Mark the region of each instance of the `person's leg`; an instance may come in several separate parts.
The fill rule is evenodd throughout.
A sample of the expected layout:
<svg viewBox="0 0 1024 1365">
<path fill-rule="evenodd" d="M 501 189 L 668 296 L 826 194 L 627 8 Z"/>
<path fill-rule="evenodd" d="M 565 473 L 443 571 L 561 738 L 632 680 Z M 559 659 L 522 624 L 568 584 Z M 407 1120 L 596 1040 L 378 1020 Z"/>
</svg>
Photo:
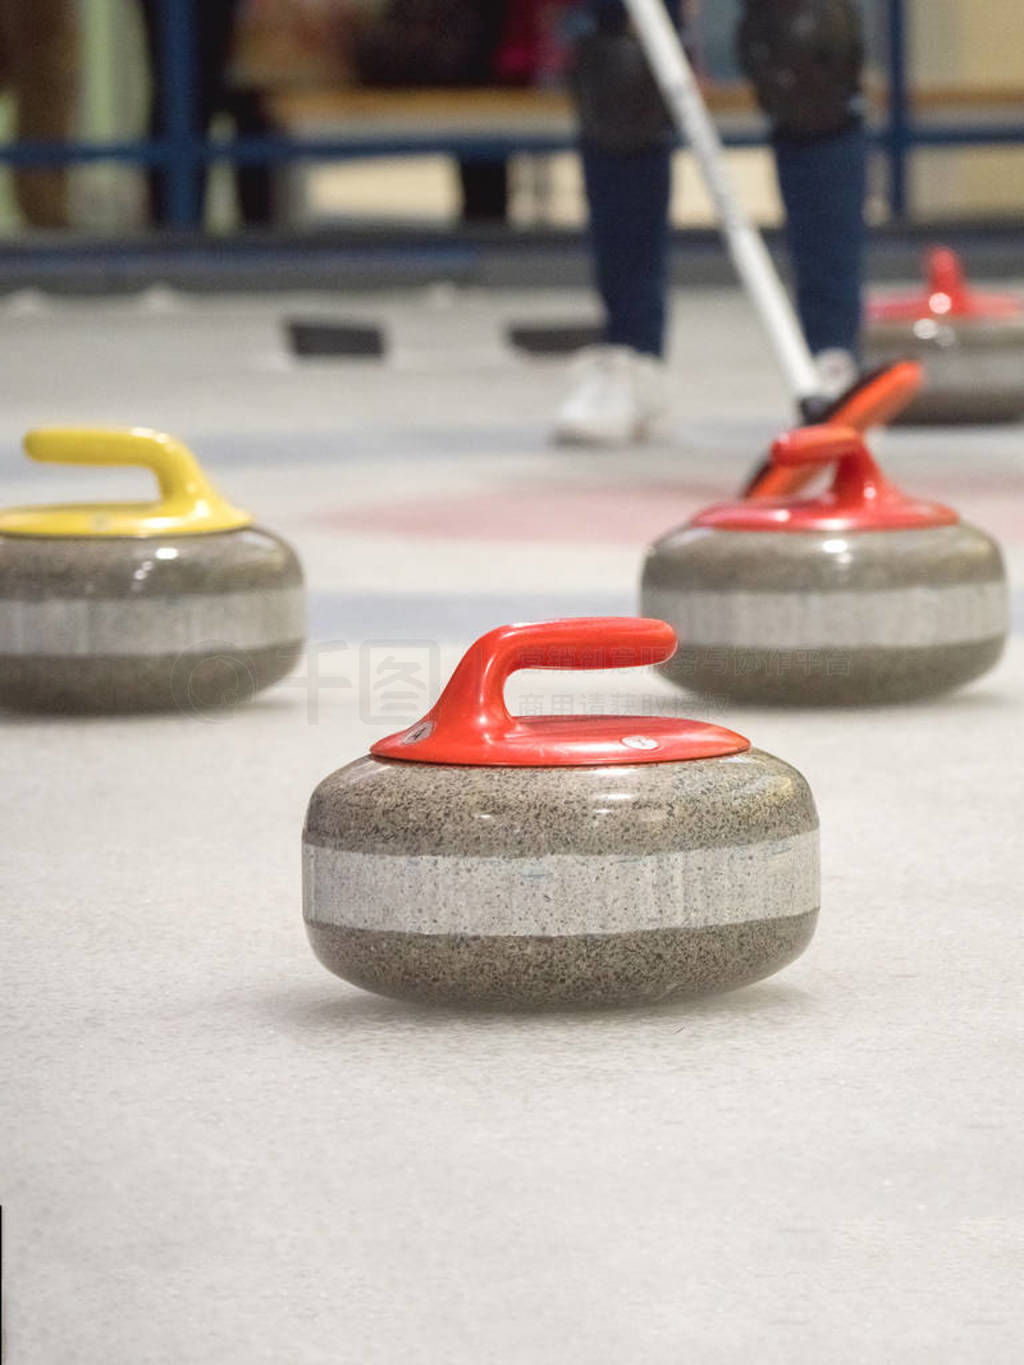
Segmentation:
<svg viewBox="0 0 1024 1365">
<path fill-rule="evenodd" d="M 798 309 L 809 346 L 815 354 L 832 348 L 858 353 L 862 307 L 861 302 L 865 240 L 864 207 L 866 180 L 866 134 L 862 124 L 858 123 L 834 135 L 805 142 L 776 137 L 775 149 L 779 182 L 786 209 L 786 236 L 794 267 Z"/>
<path fill-rule="evenodd" d="M 670 185 L 670 151 L 662 147 L 620 155 L 584 143 L 581 152 L 589 212 L 589 233 L 595 281 L 606 312 L 605 341 L 611 345 L 629 347 L 645 355 L 662 356 L 666 315 L 668 216 Z"/>
<path fill-rule="evenodd" d="M 140 0 L 139 8 L 143 24 L 143 31 L 150 78 L 150 92 L 146 126 L 148 135 L 152 140 L 163 135 L 162 101 L 164 78 L 163 54 L 159 24 L 158 0 Z M 155 227 L 165 224 L 167 196 L 164 171 L 152 166 L 146 173 L 146 183 L 149 223 Z"/>
<path fill-rule="evenodd" d="M 625 12 L 615 0 L 590 0 L 590 25 L 577 42 L 573 87 L 581 123 L 580 145 L 589 214 L 589 233 L 595 279 L 606 313 L 606 338 L 609 344 L 629 347 L 645 355 L 660 356 L 664 347 L 671 164 L 674 131 L 639 44 L 630 32 Z M 678 21 L 680 0 L 668 0 L 668 7 Z"/>
<path fill-rule="evenodd" d="M 665 333 L 671 158 L 675 131 L 640 45 L 618 0 L 591 0 L 586 9 L 587 24 L 576 40 L 572 76 L 580 127 L 580 149 L 589 213 L 589 236 L 595 281 L 606 313 L 605 344 L 584 353 L 579 362 L 576 383 L 556 418 L 556 435 L 563 441 L 616 444 L 644 438 L 661 425 L 668 409 L 668 388 L 661 358 Z M 681 0 L 665 0 L 671 15 L 678 21 Z"/>
<path fill-rule="evenodd" d="M 461 218 L 464 223 L 504 223 L 507 219 L 509 199 L 509 178 L 508 163 L 506 159 L 489 160 L 466 159 L 458 161 L 458 169 L 462 204 Z"/>
<path fill-rule="evenodd" d="M 228 72 L 241 0 L 203 0 L 198 35 L 200 68 L 203 74 L 201 95 L 205 128 L 217 113 L 226 113 L 233 118 L 237 137 L 264 136 L 274 129 L 259 91 L 253 88 L 233 89 L 228 82 Z M 246 225 L 266 225 L 273 220 L 273 189 L 271 168 L 265 163 L 238 166 L 236 177 L 241 218 Z"/>
<path fill-rule="evenodd" d="M 169 76 L 163 44 L 163 18 L 166 4 L 188 5 L 191 9 L 193 48 L 193 129 L 198 138 L 207 133 L 214 114 L 228 108 L 225 75 L 233 35 L 237 0 L 140 0 L 152 83 L 149 123 L 150 136 L 162 137 L 166 130 L 163 106 L 163 92 Z M 151 219 L 155 224 L 166 225 L 169 215 L 169 177 L 166 171 L 154 168 L 149 177 Z M 191 184 L 189 220 L 191 225 L 201 225 L 203 195 L 206 178 L 204 168 L 196 168 Z"/>
<path fill-rule="evenodd" d="M 461 204 L 460 217 L 463 224 L 502 223 L 507 221 L 509 202 L 509 162 L 505 157 L 488 160 L 468 158 L 458 160 L 457 167 Z M 510 0 L 477 0 L 475 9 L 478 28 L 475 48 L 467 63 L 463 79 L 469 86 L 486 86 L 494 84 L 497 76 L 496 63 L 512 4 Z"/>
<path fill-rule="evenodd" d="M 248 164 L 237 167 L 236 176 L 240 214 L 243 224 L 251 226 L 272 224 L 275 217 L 273 175 L 268 164 Z M 236 137 L 253 137 L 271 135 L 275 130 L 274 125 L 267 113 L 265 102 L 259 90 L 250 87 L 228 91 L 226 97 L 226 108 L 234 120 Z"/>
<path fill-rule="evenodd" d="M 771 123 L 779 183 L 786 211 L 786 232 L 795 276 L 798 309 L 810 349 L 817 353 L 837 350 L 858 353 L 865 239 L 864 212 L 867 143 L 861 111 L 861 79 L 863 44 L 859 10 L 854 0 L 745 0 L 738 38 L 740 60 Z"/>
<path fill-rule="evenodd" d="M 665 333 L 671 163 L 675 132 L 642 50 L 618 0 L 591 0 L 586 10 L 590 25 L 577 37 L 572 76 L 580 126 L 580 149 L 589 213 L 589 234 L 595 282 L 605 310 L 605 344 L 582 355 L 575 387 L 558 413 L 555 434 L 563 441 L 616 444 L 644 438 L 661 425 L 668 409 L 668 388 L 662 360 Z M 665 0 L 674 19 L 678 19 L 679 0 Z"/>
<path fill-rule="evenodd" d="M 164 6 L 176 0 L 139 0 L 150 72 L 150 99 L 147 125 L 149 136 L 154 139 L 162 138 L 166 132 L 164 113 L 164 93 L 170 76 L 166 60 L 163 27 Z M 170 176 L 165 168 L 156 165 L 147 172 L 147 184 L 150 223 L 155 226 L 166 226 L 170 218 Z M 189 221 L 197 225 L 201 219 L 202 189 L 205 177 L 201 169 L 193 175 L 190 185 Z M 198 134 L 206 130 L 206 122 L 197 119 L 194 126 Z M 194 23 L 202 9 L 202 5 L 193 5 Z M 197 92 L 203 83 L 201 71 L 197 71 Z M 193 0 L 181 0 L 181 3 L 193 4 Z"/>
<path fill-rule="evenodd" d="M 75 75 L 77 67 L 77 35 L 76 12 L 69 0 L 7 0 L 2 19 L 9 77 L 16 100 L 16 139 L 35 141 L 63 141 L 70 136 L 75 96 Z M 19 206 L 28 224 L 46 228 L 59 228 L 68 226 L 68 171 L 63 167 L 17 168 L 14 178 Z"/>
</svg>

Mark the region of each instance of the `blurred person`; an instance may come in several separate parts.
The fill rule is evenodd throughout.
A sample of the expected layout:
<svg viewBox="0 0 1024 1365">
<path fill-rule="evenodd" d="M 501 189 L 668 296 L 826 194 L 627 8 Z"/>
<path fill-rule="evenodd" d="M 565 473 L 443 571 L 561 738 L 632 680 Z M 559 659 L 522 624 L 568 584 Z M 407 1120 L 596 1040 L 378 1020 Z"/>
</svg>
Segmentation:
<svg viewBox="0 0 1024 1365">
<path fill-rule="evenodd" d="M 2 0 L 0 7 L 0 89 L 13 94 L 16 110 L 15 141 L 64 141 L 70 136 L 75 105 L 78 38 L 74 0 Z M 14 173 L 15 194 L 21 214 L 31 226 L 59 229 L 68 225 L 68 174 L 65 167 L 17 168 Z"/>
<path fill-rule="evenodd" d="M 368 86 L 405 88 L 428 87 L 481 87 L 497 82 L 499 56 L 508 20 L 525 0 L 388 0 L 381 12 L 356 44 L 357 68 L 362 83 Z M 463 157 L 458 160 L 462 220 L 467 223 L 504 222 L 507 216 L 509 193 L 508 158 Z"/>
<path fill-rule="evenodd" d="M 233 119 L 237 137 L 259 137 L 274 131 L 259 92 L 253 89 L 233 89 L 227 79 L 235 34 L 243 0 L 140 0 L 152 80 L 149 132 L 154 139 L 165 135 L 164 91 L 173 74 L 167 64 L 163 40 L 164 10 L 169 4 L 191 9 L 194 71 L 193 134 L 205 137 L 216 114 L 227 114 Z M 272 174 L 268 164 L 255 164 L 236 167 L 240 215 L 246 225 L 266 225 L 273 220 Z M 169 176 L 165 168 L 155 168 L 149 172 L 150 217 L 155 225 L 165 225 L 170 221 Z M 191 185 L 189 225 L 201 224 L 207 171 L 202 167 L 195 172 Z"/>
<path fill-rule="evenodd" d="M 509 162 L 507 158 L 461 158 L 458 164 L 462 206 L 461 216 L 464 223 L 503 223 L 507 220 L 509 203 Z M 516 9 L 516 0 L 478 0 L 477 7 L 481 17 L 482 27 L 473 70 L 474 83 L 485 85 L 493 83 L 497 75 L 497 63 L 508 11 Z"/>
<path fill-rule="evenodd" d="M 591 0 L 583 7 L 572 68 L 595 278 L 606 315 L 605 343 L 580 354 L 574 387 L 556 417 L 556 437 L 569 442 L 619 443 L 642 438 L 658 427 L 668 413 L 668 382 L 664 359 L 668 265 L 671 158 L 677 135 L 620 0 Z M 771 140 L 786 217 L 786 239 L 793 265 L 798 313 L 821 376 L 823 393 L 837 395 L 856 380 L 865 235 L 866 139 L 861 107 L 862 33 L 858 0 L 743 0 L 736 45 L 741 64 L 771 125 Z M 682 0 L 665 0 L 674 23 L 682 25 Z"/>
</svg>

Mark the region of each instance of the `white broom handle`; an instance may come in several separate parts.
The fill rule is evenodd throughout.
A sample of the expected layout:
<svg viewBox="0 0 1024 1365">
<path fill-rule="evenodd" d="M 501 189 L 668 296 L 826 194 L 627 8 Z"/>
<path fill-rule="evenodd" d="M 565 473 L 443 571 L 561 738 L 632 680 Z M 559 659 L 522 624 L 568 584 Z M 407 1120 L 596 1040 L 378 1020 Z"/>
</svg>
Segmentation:
<svg viewBox="0 0 1024 1365">
<path fill-rule="evenodd" d="M 707 188 L 717 210 L 733 263 L 772 343 L 785 378 L 798 402 L 818 396 L 821 384 L 812 357 L 791 302 L 761 236 L 738 202 L 725 167 L 723 146 L 705 103 L 680 39 L 661 0 L 623 0 L 664 98 L 693 151 Z"/>
</svg>

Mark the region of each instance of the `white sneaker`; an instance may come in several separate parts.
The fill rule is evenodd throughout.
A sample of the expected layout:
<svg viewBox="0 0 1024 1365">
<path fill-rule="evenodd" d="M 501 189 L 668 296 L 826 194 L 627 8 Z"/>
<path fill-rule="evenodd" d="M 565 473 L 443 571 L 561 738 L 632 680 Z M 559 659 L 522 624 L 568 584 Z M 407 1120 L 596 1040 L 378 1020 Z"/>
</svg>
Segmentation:
<svg viewBox="0 0 1024 1365">
<path fill-rule="evenodd" d="M 822 397 L 832 400 L 837 399 L 856 383 L 860 375 L 860 370 L 852 353 L 842 348 L 829 348 L 815 354 L 814 359 L 820 382 L 820 390 Z"/>
<path fill-rule="evenodd" d="M 661 360 L 621 346 L 599 345 L 582 350 L 576 358 L 574 387 L 555 418 L 555 435 L 557 442 L 570 444 L 617 445 L 645 439 L 664 422 L 669 410 L 666 367 Z"/>
</svg>

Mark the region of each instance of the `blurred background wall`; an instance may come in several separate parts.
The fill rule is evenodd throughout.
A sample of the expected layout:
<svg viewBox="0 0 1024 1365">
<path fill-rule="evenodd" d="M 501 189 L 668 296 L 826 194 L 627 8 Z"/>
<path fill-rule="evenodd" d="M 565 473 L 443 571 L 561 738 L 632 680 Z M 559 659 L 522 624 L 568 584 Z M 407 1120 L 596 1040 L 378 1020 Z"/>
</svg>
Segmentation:
<svg viewBox="0 0 1024 1365">
<path fill-rule="evenodd" d="M 351 14 L 371 15 L 383 0 L 247 0 L 235 68 L 236 78 L 263 83 L 271 100 L 290 100 L 289 111 L 300 110 L 294 132 L 337 136 L 361 127 L 410 126 L 416 115 L 403 116 L 401 100 L 390 96 L 354 108 L 343 101 L 353 81 L 345 42 Z M 958 123 L 995 118 L 1024 122 L 1024 43 L 1020 42 L 1021 0 L 906 0 L 909 75 L 920 118 Z M 330 222 L 403 221 L 440 225 L 457 218 L 459 195 L 451 158 L 436 156 L 297 164 L 274 171 L 275 199 L 283 226 L 305 227 Z M 73 132 L 79 137 L 99 141 L 142 136 L 150 85 L 137 0 L 66 0 L 77 12 L 80 39 Z M 1024 146 L 916 149 L 911 160 L 910 189 L 914 216 L 922 219 L 1011 216 L 1024 211 Z M 119 234 L 144 227 L 146 212 L 142 174 L 130 165 L 101 163 L 72 168 L 69 178 L 69 212 L 72 225 L 88 233 Z M 516 156 L 512 159 L 509 219 L 514 225 L 577 226 L 583 217 L 578 168 L 571 152 L 544 157 Z M 698 27 L 699 53 L 708 76 L 727 89 L 738 80 L 731 40 L 740 0 L 703 0 Z M 779 210 L 770 163 L 762 149 L 732 152 L 733 166 L 761 222 L 775 223 Z M 680 225 L 709 225 L 712 213 L 687 156 L 681 153 L 673 216 Z M 884 105 L 887 0 L 866 0 L 873 90 Z M 206 211 L 207 226 L 229 231 L 238 221 L 230 174 L 221 167 L 213 173 Z M 12 237 L 23 228 L 9 169 L 0 167 L 0 232 Z M 880 221 L 887 217 L 885 167 L 880 157 L 874 169 L 871 217 Z M 0 139 L 10 139 L 14 130 L 13 99 L 6 87 L 0 95 Z M 537 116 L 567 129 L 567 114 L 546 105 Z M 451 92 L 449 118 L 458 127 L 461 92 Z M 754 120 L 740 101 L 735 118 Z M 231 122 L 221 119 L 213 131 L 230 133 Z"/>
<path fill-rule="evenodd" d="M 913 0 L 908 6 L 912 80 L 923 91 L 966 91 L 976 103 L 952 104 L 946 114 L 966 119 L 997 115 L 1020 120 L 1024 117 L 1024 8 L 1019 0 Z M 1020 213 L 1024 205 L 1024 148 L 978 148 L 959 151 L 922 149 L 914 154 L 912 189 L 915 206 L 920 216 L 961 216 Z"/>
</svg>

